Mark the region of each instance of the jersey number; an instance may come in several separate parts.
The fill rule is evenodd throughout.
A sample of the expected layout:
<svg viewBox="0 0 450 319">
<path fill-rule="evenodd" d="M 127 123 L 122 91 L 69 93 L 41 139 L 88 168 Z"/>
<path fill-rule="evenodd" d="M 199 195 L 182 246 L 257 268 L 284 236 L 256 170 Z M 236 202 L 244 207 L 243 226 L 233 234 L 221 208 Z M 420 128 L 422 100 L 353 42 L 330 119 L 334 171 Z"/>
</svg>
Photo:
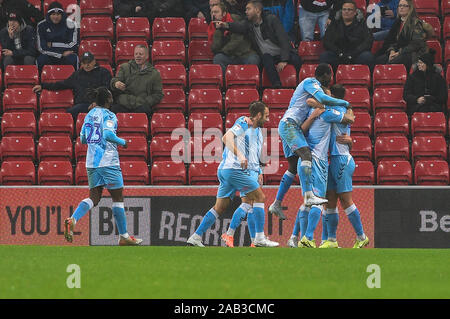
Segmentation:
<svg viewBox="0 0 450 319">
<path fill-rule="evenodd" d="M 94 123 L 93 125 L 89 123 L 86 123 L 85 126 L 88 129 L 90 129 L 87 139 L 88 144 L 92 144 L 99 143 L 100 139 L 101 139 L 100 124 L 101 123 Z"/>
</svg>

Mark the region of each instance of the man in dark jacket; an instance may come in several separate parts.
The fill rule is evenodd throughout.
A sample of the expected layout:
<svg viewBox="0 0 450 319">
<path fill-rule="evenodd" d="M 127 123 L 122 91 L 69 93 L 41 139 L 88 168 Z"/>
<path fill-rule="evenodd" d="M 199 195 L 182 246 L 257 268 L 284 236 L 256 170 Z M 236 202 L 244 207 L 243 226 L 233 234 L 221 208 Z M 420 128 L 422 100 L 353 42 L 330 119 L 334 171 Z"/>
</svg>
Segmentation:
<svg viewBox="0 0 450 319">
<path fill-rule="evenodd" d="M 42 12 L 25 0 L 0 0 L 0 27 L 2 28 L 6 25 L 9 13 L 12 12 L 20 13 L 26 24 L 31 26 L 36 27 L 36 24 L 44 18 Z"/>
<path fill-rule="evenodd" d="M 262 60 L 263 65 L 267 73 L 269 80 L 274 88 L 279 88 L 282 86 L 278 72 L 282 71 L 288 63 L 294 65 L 297 71 L 300 69 L 302 62 L 296 51 L 289 41 L 289 38 L 281 22 L 277 16 L 263 11 L 263 6 L 260 1 L 250 0 L 246 7 L 246 12 L 247 20 L 240 22 L 219 22 L 217 25 L 233 33 L 239 33 L 248 35 L 254 48 L 256 49 Z"/>
<path fill-rule="evenodd" d="M 363 16 L 357 16 L 356 5 L 353 0 L 345 0 L 342 6 L 342 13 L 341 18 L 333 21 L 327 28 L 323 41 L 323 45 L 326 51 L 321 54 L 320 59 L 320 63 L 327 63 L 337 68 L 338 64 L 362 64 L 367 65 L 372 69 L 375 62 L 375 58 L 371 51 L 373 40 L 372 34 L 367 27 Z"/>
<path fill-rule="evenodd" d="M 31 26 L 27 26 L 21 17 L 16 12 L 10 12 L 8 18 L 8 25 L 0 31 L 0 44 L 2 49 L 3 63 L 4 67 L 11 64 L 26 65 L 31 65 L 35 64 L 35 58 L 37 54 L 35 47 L 35 32 Z"/>
<path fill-rule="evenodd" d="M 89 52 L 85 52 L 81 57 L 81 62 L 80 69 L 74 72 L 71 76 L 64 80 L 52 83 L 43 83 L 40 85 L 33 86 L 33 92 L 38 92 L 43 89 L 52 90 L 60 90 L 69 89 L 73 90 L 74 96 L 74 106 L 68 109 L 67 112 L 71 113 L 75 121 L 79 113 L 87 113 L 90 105 L 93 101 L 88 99 L 87 94 L 88 89 L 95 89 L 103 86 L 108 88 L 112 77 L 108 70 L 98 65 L 93 54 Z"/>
<path fill-rule="evenodd" d="M 55 1 L 49 5 L 48 11 L 45 20 L 38 23 L 37 30 L 37 48 L 41 54 L 38 58 L 37 63 L 40 71 L 44 65 L 55 64 L 69 64 L 73 65 L 75 69 L 78 69 L 78 60 L 77 53 L 79 44 L 78 31 L 73 20 L 68 18 L 61 4 Z"/>
<path fill-rule="evenodd" d="M 408 76 L 404 89 L 404 99 L 407 103 L 407 112 L 409 116 L 416 112 L 442 112 L 447 113 L 446 107 L 447 97 L 448 99 L 447 85 L 445 79 L 440 75 L 440 71 L 436 70 L 434 66 L 434 59 L 435 51 L 430 48 L 430 52 L 422 55 L 418 58 L 417 69 L 412 74 Z"/>
</svg>

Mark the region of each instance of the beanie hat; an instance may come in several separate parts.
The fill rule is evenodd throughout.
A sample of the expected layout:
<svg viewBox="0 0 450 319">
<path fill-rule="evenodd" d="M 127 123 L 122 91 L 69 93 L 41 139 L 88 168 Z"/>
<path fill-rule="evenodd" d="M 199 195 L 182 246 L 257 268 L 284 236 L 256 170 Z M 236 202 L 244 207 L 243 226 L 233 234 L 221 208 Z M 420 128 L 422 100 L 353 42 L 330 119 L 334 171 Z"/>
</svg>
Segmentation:
<svg viewBox="0 0 450 319">
<path fill-rule="evenodd" d="M 429 69 L 433 68 L 435 59 L 435 55 L 436 51 L 434 49 L 430 48 L 428 53 L 422 54 L 424 55 L 419 56 L 418 60 L 419 60 L 426 64 Z"/>
<path fill-rule="evenodd" d="M 48 13 L 50 14 L 54 12 L 64 13 L 63 7 L 59 2 L 55 1 L 50 4 L 48 8 Z"/>
</svg>

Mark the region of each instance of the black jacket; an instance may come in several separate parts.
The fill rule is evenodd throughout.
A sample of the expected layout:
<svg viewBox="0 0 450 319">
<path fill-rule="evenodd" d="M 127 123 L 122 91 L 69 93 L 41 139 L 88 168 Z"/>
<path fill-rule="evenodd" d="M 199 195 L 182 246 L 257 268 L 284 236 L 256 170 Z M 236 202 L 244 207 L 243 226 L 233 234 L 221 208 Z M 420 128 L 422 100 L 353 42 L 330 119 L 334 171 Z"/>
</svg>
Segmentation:
<svg viewBox="0 0 450 319">
<path fill-rule="evenodd" d="M 25 0 L 3 0 L 2 4 L 0 4 L 0 28 L 6 27 L 8 13 L 13 12 L 21 13 L 20 14 L 23 18 L 26 24 L 29 25 L 36 26 L 38 22 L 44 19 L 43 13 Z"/>
<path fill-rule="evenodd" d="M 428 72 L 427 73 L 417 70 L 415 72 L 408 76 L 406 83 L 405 82 L 403 97 L 407 104 L 407 112 L 410 116 L 415 112 L 442 112 L 446 113 L 447 91 L 446 81 L 439 73 L 434 70 Z M 417 99 L 422 96 L 425 96 L 425 104 L 417 104 Z"/>
<path fill-rule="evenodd" d="M 182 17 L 184 13 L 182 0 L 151 0 L 151 5 L 146 7 L 147 17 L 152 20 L 157 17 Z"/>
<path fill-rule="evenodd" d="M 289 37 L 284 28 L 279 18 L 272 14 L 263 11 L 262 18 L 262 23 L 260 27 L 263 39 L 269 39 L 275 44 L 281 48 L 281 61 L 285 62 L 289 62 L 289 56 L 291 51 L 295 54 L 297 54 L 294 47 L 291 45 Z M 263 52 L 261 52 L 257 43 L 255 34 L 252 27 L 252 23 L 246 19 L 240 22 L 235 22 L 229 23 L 229 30 L 236 33 L 247 34 L 251 40 L 252 46 L 261 57 Z"/>
<path fill-rule="evenodd" d="M 337 20 L 333 20 L 327 28 L 324 36 L 323 43 L 325 50 L 332 51 L 338 55 L 342 53 L 356 57 L 364 51 L 370 51 L 373 43 L 373 37 L 367 26 L 363 16 L 358 14 L 354 19 L 354 21 L 347 27 L 340 16 Z"/>
<path fill-rule="evenodd" d="M 33 27 L 22 24 L 21 25 L 20 40 L 21 44 L 21 48 L 17 49 L 15 43 L 14 39 L 10 39 L 7 27 L 1 29 L 0 34 L 0 44 L 3 49 L 8 49 L 12 51 L 14 57 L 22 58 L 26 56 L 30 56 L 37 57 L 37 52 L 35 44 L 35 32 Z"/>
<path fill-rule="evenodd" d="M 146 15 L 148 7 L 150 6 L 150 1 L 148 0 L 114 0 L 113 3 L 114 10 L 114 14 L 115 16 L 126 17 L 142 17 Z M 142 7 L 142 10 L 136 13 L 135 8 L 138 6 Z"/>
<path fill-rule="evenodd" d="M 81 68 L 76 71 L 69 77 L 65 80 L 53 83 L 42 83 L 42 88 L 49 90 L 55 90 L 72 89 L 74 94 L 74 104 L 87 103 L 94 102 L 86 98 L 87 89 L 91 88 L 94 89 L 102 86 L 109 87 L 110 82 L 112 77 L 109 71 L 106 69 L 97 65 L 94 69 L 89 72 L 85 71 Z"/>
<path fill-rule="evenodd" d="M 184 7 L 185 15 L 184 15 L 187 22 L 192 18 L 197 16 L 199 12 L 202 12 L 205 17 L 208 24 L 211 20 L 210 9 L 209 4 L 209 0 L 184 0 Z"/>
</svg>

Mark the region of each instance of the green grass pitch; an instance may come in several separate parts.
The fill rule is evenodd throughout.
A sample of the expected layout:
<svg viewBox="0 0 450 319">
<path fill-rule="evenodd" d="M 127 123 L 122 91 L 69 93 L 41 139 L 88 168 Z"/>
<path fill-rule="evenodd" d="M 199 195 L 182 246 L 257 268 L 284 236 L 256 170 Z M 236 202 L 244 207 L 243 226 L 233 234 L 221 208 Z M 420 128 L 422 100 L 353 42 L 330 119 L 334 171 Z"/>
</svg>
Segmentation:
<svg viewBox="0 0 450 319">
<path fill-rule="evenodd" d="M 178 247 L 82 247 L 0 246 L 0 298 L 129 298 L 212 299 L 245 298 L 256 299 L 347 298 L 450 298 L 450 252 L 444 249 L 323 249 L 266 248 Z M 72 263 L 80 266 L 81 288 L 69 289 L 66 284 L 69 275 L 66 267 Z M 368 289 L 366 282 L 371 273 L 366 271 L 369 264 L 380 265 L 380 288 Z"/>
</svg>

